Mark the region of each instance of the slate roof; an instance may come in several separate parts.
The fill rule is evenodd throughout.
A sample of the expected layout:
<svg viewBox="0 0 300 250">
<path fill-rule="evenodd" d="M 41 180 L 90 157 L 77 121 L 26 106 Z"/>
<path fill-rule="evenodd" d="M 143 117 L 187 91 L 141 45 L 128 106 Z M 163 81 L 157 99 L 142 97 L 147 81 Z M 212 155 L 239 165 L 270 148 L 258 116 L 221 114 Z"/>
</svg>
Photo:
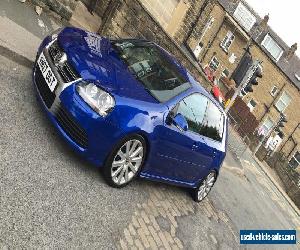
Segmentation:
<svg viewBox="0 0 300 250">
<path fill-rule="evenodd" d="M 266 30 L 260 34 L 253 37 L 254 40 L 260 47 L 269 57 L 285 74 L 296 87 L 300 90 L 300 61 L 299 57 L 295 54 L 288 62 L 285 57 L 290 47 L 283 40 L 269 25 Z M 277 62 L 270 54 L 261 44 L 263 40 L 267 33 L 268 33 L 284 51 L 281 57 Z M 221 5 L 226 11 L 230 15 L 234 18 L 233 14 L 240 1 L 224 0 L 218 0 Z M 254 31 L 262 19 L 248 3 L 243 0 L 240 0 L 256 18 L 256 23 L 250 31 L 251 32 L 247 32 L 249 36 L 255 34 Z M 298 75 L 299 79 L 295 76 Z"/>
</svg>

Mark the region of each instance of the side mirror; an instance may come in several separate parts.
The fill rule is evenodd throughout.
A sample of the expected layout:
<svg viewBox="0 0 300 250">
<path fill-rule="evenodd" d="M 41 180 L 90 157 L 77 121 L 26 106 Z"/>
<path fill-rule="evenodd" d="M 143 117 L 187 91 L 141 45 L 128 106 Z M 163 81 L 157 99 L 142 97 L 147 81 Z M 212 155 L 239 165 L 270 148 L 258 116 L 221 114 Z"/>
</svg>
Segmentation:
<svg viewBox="0 0 300 250">
<path fill-rule="evenodd" d="M 179 113 L 172 119 L 172 121 L 173 125 L 177 127 L 180 131 L 187 131 L 188 129 L 188 125 L 187 121 L 185 117 Z"/>
</svg>

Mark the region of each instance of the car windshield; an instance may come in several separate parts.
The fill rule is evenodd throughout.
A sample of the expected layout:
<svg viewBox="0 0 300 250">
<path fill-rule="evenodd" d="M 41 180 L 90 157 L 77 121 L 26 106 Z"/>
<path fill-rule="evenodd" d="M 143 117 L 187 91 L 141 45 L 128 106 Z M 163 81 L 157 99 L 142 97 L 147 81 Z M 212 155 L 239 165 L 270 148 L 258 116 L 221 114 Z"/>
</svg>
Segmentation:
<svg viewBox="0 0 300 250">
<path fill-rule="evenodd" d="M 162 53 L 159 48 L 150 42 L 126 40 L 116 41 L 112 43 L 114 48 L 117 52 L 122 60 L 127 64 L 129 71 L 133 74 L 136 79 L 140 81 L 149 92 L 160 102 L 165 102 L 176 96 L 191 87 L 191 85 L 186 77 L 180 72 L 180 68 L 170 61 L 168 57 Z"/>
</svg>

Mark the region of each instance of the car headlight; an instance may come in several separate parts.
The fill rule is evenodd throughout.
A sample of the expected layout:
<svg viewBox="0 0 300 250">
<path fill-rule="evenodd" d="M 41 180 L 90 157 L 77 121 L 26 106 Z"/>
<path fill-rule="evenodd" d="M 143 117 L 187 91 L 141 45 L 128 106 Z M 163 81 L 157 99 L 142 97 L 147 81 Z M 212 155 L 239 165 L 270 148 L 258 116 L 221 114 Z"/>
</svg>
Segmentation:
<svg viewBox="0 0 300 250">
<path fill-rule="evenodd" d="M 52 38 L 50 39 L 53 40 L 57 39 L 57 38 L 59 34 L 64 28 L 63 27 L 55 30 L 51 33 L 48 35 Z"/>
<path fill-rule="evenodd" d="M 77 91 L 79 94 L 83 99 L 91 108 L 102 116 L 104 117 L 105 116 L 113 109 L 115 105 L 115 101 L 113 97 L 108 93 L 104 91 L 95 85 L 96 84 L 85 82 L 80 82 L 77 86 Z"/>
</svg>

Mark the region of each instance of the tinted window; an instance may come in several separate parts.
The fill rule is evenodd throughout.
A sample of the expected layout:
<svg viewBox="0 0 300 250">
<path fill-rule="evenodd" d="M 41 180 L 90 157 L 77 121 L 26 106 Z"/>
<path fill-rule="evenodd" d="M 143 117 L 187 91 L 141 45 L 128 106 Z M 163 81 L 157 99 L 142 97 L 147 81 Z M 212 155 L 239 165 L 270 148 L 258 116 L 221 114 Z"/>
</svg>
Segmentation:
<svg viewBox="0 0 300 250">
<path fill-rule="evenodd" d="M 177 113 L 181 113 L 186 119 L 188 123 L 189 129 L 191 131 L 210 138 L 218 141 L 222 140 L 224 117 L 220 110 L 209 100 L 204 96 L 200 94 L 194 94 L 187 97 L 179 103 Z"/>
<path fill-rule="evenodd" d="M 125 40 L 123 41 L 114 41 L 113 46 L 121 59 L 127 64 L 130 71 L 158 101 L 163 102 L 167 101 L 191 87 L 187 77 L 181 71 L 180 67 L 172 63 L 167 56 L 163 54 L 161 50 L 156 46 L 149 42 Z"/>
<path fill-rule="evenodd" d="M 204 118 L 208 103 L 208 99 L 202 95 L 198 94 L 192 94 L 180 102 L 178 108 L 177 113 L 181 113 L 186 119 L 188 123 L 189 130 L 201 134 L 201 131 Z"/>
<path fill-rule="evenodd" d="M 224 116 L 215 104 L 210 101 L 209 101 L 205 117 L 203 123 L 202 130 L 202 134 L 210 138 L 215 140 L 220 141 L 222 140 L 224 121 Z"/>
</svg>

